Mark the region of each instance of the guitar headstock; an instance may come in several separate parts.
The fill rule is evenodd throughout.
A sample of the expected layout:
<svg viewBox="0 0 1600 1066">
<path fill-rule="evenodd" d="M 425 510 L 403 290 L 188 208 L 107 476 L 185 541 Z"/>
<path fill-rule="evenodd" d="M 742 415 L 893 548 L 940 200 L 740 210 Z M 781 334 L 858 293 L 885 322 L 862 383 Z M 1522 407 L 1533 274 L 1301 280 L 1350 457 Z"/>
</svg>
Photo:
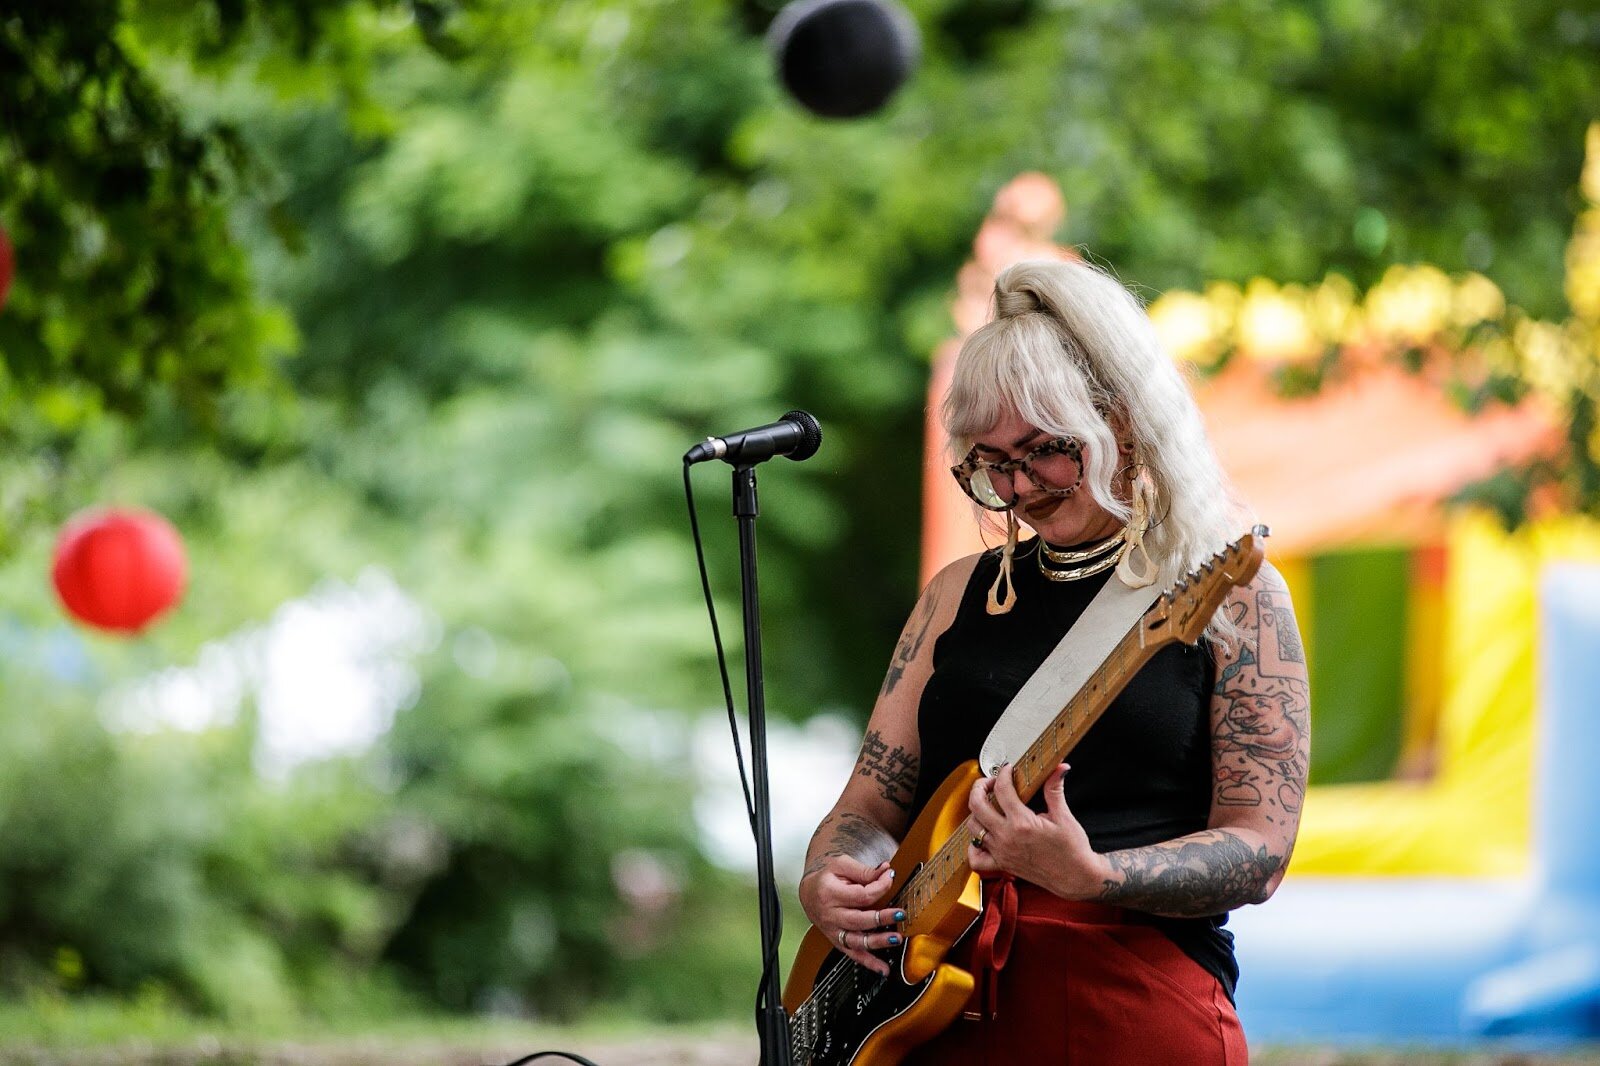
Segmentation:
<svg viewBox="0 0 1600 1066">
<path fill-rule="evenodd" d="M 1191 570 L 1163 593 L 1145 615 L 1143 622 L 1147 643 L 1177 640 L 1193 645 L 1200 639 L 1206 626 L 1231 589 L 1248 583 L 1257 573 L 1265 555 L 1265 539 L 1270 533 L 1265 525 L 1256 525 L 1245 535 L 1227 545 L 1195 569 Z"/>
</svg>

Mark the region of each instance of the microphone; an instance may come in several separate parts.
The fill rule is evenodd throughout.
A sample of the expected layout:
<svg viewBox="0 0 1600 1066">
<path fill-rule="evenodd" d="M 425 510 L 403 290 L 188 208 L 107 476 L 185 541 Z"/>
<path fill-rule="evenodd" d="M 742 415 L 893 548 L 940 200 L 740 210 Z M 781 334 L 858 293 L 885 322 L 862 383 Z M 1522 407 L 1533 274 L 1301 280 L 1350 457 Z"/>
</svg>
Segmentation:
<svg viewBox="0 0 1600 1066">
<path fill-rule="evenodd" d="M 797 462 L 809 458 L 819 450 L 822 436 L 820 425 L 814 417 L 805 411 L 795 410 L 787 413 L 777 422 L 718 437 L 710 437 L 692 447 L 684 456 L 685 464 L 694 464 L 718 458 L 735 466 L 752 465 L 781 454 Z"/>
</svg>

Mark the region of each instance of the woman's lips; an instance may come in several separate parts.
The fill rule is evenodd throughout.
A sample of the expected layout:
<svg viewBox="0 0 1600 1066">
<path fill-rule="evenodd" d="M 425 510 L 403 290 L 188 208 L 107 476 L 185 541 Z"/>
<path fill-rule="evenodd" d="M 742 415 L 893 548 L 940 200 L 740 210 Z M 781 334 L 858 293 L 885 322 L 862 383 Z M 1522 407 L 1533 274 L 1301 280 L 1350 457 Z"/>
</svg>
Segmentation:
<svg viewBox="0 0 1600 1066">
<path fill-rule="evenodd" d="M 1037 521 L 1048 519 L 1059 507 L 1064 501 L 1065 497 L 1046 497 L 1025 506 L 1024 510 L 1028 517 Z"/>
</svg>

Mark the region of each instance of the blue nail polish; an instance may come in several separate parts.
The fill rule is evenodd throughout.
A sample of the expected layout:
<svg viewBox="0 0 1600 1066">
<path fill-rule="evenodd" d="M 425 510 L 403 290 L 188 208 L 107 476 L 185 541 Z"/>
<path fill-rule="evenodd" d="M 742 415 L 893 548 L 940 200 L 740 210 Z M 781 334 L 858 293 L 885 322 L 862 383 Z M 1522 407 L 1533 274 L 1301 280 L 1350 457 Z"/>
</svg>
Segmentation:
<svg viewBox="0 0 1600 1066">
<path fill-rule="evenodd" d="M 888 938 L 888 943 L 892 946 L 900 944 L 900 936 L 891 933 Z"/>
<path fill-rule="evenodd" d="M 894 921 L 904 921 L 907 916 L 905 911 L 901 910 L 897 910 L 894 914 Z"/>
</svg>

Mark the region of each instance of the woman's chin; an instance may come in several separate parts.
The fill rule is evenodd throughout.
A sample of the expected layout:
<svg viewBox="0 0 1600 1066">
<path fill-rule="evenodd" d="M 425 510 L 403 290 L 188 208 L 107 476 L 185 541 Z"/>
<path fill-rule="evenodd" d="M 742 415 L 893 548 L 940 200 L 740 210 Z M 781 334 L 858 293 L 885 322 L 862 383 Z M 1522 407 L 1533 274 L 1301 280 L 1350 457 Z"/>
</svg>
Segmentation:
<svg viewBox="0 0 1600 1066">
<path fill-rule="evenodd" d="M 1072 545 L 1100 539 L 1115 532 L 1114 521 L 1109 514 L 1096 507 L 1094 514 L 1086 515 L 1078 513 L 1072 508 L 1059 505 L 1050 512 L 1037 517 L 1025 511 L 1019 513 L 1022 522 L 1049 543 L 1059 545 Z"/>
</svg>

